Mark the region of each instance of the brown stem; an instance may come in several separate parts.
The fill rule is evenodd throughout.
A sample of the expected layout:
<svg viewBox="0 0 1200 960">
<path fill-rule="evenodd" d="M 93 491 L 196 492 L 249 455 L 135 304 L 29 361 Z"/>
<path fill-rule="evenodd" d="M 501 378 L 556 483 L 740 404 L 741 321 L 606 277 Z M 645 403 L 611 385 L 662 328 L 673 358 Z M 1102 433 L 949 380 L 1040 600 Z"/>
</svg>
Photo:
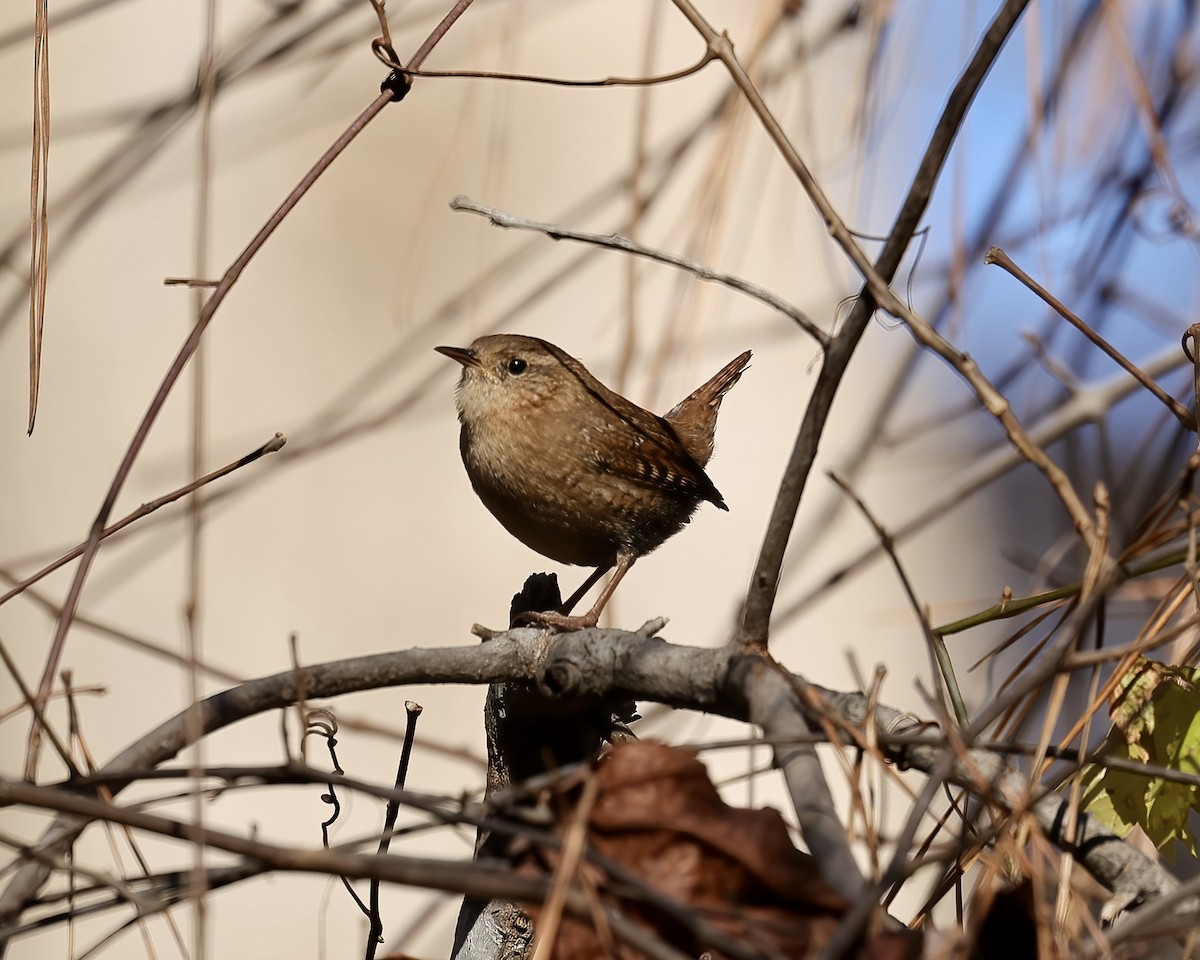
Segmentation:
<svg viewBox="0 0 1200 960">
<path fill-rule="evenodd" d="M 1183 426 L 1191 432 L 1197 429 L 1196 419 L 1188 409 L 1168 393 L 1136 365 L 1129 360 L 1081 318 L 1070 310 L 1065 305 L 1012 260 L 1002 248 L 993 245 L 984 257 L 984 263 L 998 265 L 1034 293 L 1135 379 L 1171 411 Z"/>
<path fill-rule="evenodd" d="M 824 355 L 818 378 L 779 489 L 747 594 L 742 622 L 736 638 L 740 644 L 765 648 L 783 560 L 799 506 L 836 393 L 855 349 L 877 307 L 877 287 L 867 279 L 843 328 Z M 977 92 L 1027 5 L 1029 0 L 1006 0 L 992 21 L 950 95 L 882 251 L 874 265 L 866 264 L 869 274 L 890 283 L 926 209 L 942 167 Z M 828 224 L 832 234 L 850 255 L 857 245 L 819 190 L 811 187 L 812 178 L 736 60 L 726 39 L 719 37 L 686 0 L 674 0 L 712 44 L 719 44 L 718 53 Z"/>
<path fill-rule="evenodd" d="M 169 493 L 142 505 L 120 520 L 101 530 L 100 539 L 105 539 L 119 532 L 143 517 L 261 458 L 282 448 L 286 442 L 284 435 L 278 432 L 272 439 L 252 452 Z M 46 576 L 82 554 L 88 545 L 85 541 L 13 586 L 9 591 L 0 596 L 0 607 Z"/>
<path fill-rule="evenodd" d="M 386 83 L 384 88 L 322 155 L 293 189 L 227 270 L 201 310 L 194 326 L 161 382 L 124 455 L 93 523 L 55 631 L 38 691 L 39 700 L 45 698 L 57 672 L 68 632 L 78 606 L 83 587 L 96 555 L 107 520 L 141 450 L 170 392 L 199 346 L 201 339 L 217 310 L 250 262 L 318 179 L 357 136 L 396 96 Z M 420 65 L 453 24 L 471 4 L 472 0 L 458 0 L 417 50 L 408 66 L 413 69 Z M 39 743 L 38 728 L 34 725 L 29 736 L 25 773 L 28 779 L 35 779 Z"/>
</svg>

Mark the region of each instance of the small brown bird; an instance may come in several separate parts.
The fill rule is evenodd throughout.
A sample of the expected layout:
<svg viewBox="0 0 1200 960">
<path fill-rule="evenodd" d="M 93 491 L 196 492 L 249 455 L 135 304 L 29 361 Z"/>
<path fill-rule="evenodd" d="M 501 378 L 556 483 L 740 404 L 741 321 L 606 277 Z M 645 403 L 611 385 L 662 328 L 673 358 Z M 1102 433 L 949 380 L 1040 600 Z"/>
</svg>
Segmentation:
<svg viewBox="0 0 1200 960">
<path fill-rule="evenodd" d="M 616 587 L 635 561 L 681 530 L 703 500 L 727 511 L 726 503 L 703 469 L 713 453 L 713 435 L 722 398 L 744 372 L 752 354 L 747 350 L 661 418 L 606 388 L 577 360 L 549 342 L 532 337 L 504 334 L 480 337 L 468 348 L 439 346 L 435 350 L 464 365 L 455 396 L 461 427 L 460 451 L 473 488 L 486 507 L 512 535 L 537 552 L 562 563 L 598 568 L 560 610 L 524 615 L 523 619 L 564 630 L 593 627 Z M 615 573 L 587 615 L 567 616 L 575 604 L 615 564 Z"/>
</svg>

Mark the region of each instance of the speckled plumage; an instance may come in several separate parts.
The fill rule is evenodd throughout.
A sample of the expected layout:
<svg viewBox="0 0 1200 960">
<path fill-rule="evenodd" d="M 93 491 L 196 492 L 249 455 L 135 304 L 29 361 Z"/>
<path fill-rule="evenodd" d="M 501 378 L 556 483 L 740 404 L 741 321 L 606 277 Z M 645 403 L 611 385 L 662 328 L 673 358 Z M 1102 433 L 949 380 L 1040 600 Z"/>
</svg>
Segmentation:
<svg viewBox="0 0 1200 960">
<path fill-rule="evenodd" d="M 727 510 L 724 500 L 703 469 L 713 451 L 713 433 L 721 399 L 745 369 L 751 355 L 746 351 L 664 417 L 659 417 L 616 394 L 593 377 L 582 364 L 551 343 L 535 338 L 508 334 L 480 337 L 467 349 L 439 347 L 439 351 L 464 365 L 457 391 L 461 455 L 472 485 L 483 503 L 513 536 L 543 555 L 560 562 L 606 569 L 616 563 L 619 572 L 603 599 L 636 558 L 645 555 L 681 529 L 704 500 Z"/>
</svg>

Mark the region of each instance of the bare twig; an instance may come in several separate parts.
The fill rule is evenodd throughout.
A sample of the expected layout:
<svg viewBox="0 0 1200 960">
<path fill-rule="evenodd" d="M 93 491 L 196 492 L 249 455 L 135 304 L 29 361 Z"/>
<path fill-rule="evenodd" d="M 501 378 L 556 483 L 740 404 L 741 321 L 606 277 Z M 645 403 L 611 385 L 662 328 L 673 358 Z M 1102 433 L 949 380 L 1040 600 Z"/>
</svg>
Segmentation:
<svg viewBox="0 0 1200 960">
<path fill-rule="evenodd" d="M 300 181 L 223 275 L 220 283 L 207 300 L 194 326 L 161 382 L 124 455 L 94 521 L 57 623 L 38 692 L 39 698 L 47 691 L 60 661 L 68 632 L 78 606 L 83 587 L 99 547 L 108 518 L 119 494 L 170 392 L 198 347 L 205 331 L 219 307 L 251 261 L 286 217 L 321 175 L 360 132 L 392 99 L 392 92 L 379 95 L 337 139 Z M 26 776 L 32 779 L 36 772 L 37 740 L 35 727 L 31 732 L 26 761 Z"/>
<path fill-rule="evenodd" d="M 213 288 L 219 285 L 219 281 L 215 280 L 195 277 L 166 277 L 163 281 L 164 286 L 182 286 L 192 288 Z"/>
<path fill-rule="evenodd" d="M 47 184 L 50 138 L 50 85 L 48 39 L 48 0 L 35 0 L 33 68 L 34 72 L 33 84 L 34 96 L 30 190 L 30 238 L 31 254 L 29 305 L 29 395 L 27 433 L 32 435 L 36 417 L 39 390 L 48 267 L 48 195 Z"/>
<path fill-rule="evenodd" d="M 598 779 L 593 775 L 586 780 L 579 800 L 573 812 L 571 822 L 566 825 L 561 857 L 554 874 L 552 887 L 543 908 L 533 952 L 532 960 L 551 960 L 568 892 L 577 879 L 576 875 L 587 845 L 587 834 L 588 822 L 598 791 Z"/>
<path fill-rule="evenodd" d="M 25 682 L 17 665 L 9 653 L 5 642 L 0 638 L 0 660 L 17 686 L 23 701 L 33 714 L 35 723 L 46 735 L 58 755 L 72 776 L 78 776 L 79 772 L 74 763 L 69 750 L 59 737 L 45 716 L 44 709 L 46 698 L 37 698 Z"/>
<path fill-rule="evenodd" d="M 680 268 L 701 279 L 715 282 L 748 295 L 787 316 L 824 347 L 829 343 L 829 336 L 818 328 L 802 311 L 766 290 L 737 277 L 716 271 L 706 266 L 639 243 L 618 233 L 605 235 L 576 231 L 559 225 L 534 221 L 508 214 L 479 204 L 461 195 L 450 202 L 450 209 L 480 214 L 497 227 L 530 230 L 542 233 L 554 240 L 565 239 L 618 250 L 651 260 Z"/>
<path fill-rule="evenodd" d="M 96 516 L 57 624 L 38 692 L 39 697 L 45 695 L 56 672 L 81 593 L 99 546 L 105 525 L 117 498 L 169 394 L 201 342 L 204 333 L 220 305 L 246 268 L 280 225 L 325 171 L 356 137 L 389 103 L 401 98 L 408 82 L 402 88 L 386 80 L 381 92 L 342 133 L 302 178 L 222 276 L 219 284 L 205 302 L 197 321 L 162 380 L 125 453 Z M 456 0 L 455 4 L 420 46 L 407 66 L 413 69 L 418 68 L 446 32 L 470 5 L 471 0 Z M 26 773 L 31 779 L 36 771 L 38 747 L 37 728 L 33 727 L 30 735 L 26 761 Z"/>
<path fill-rule="evenodd" d="M 372 40 L 372 50 L 380 60 L 393 69 L 402 68 L 395 50 L 392 39 L 386 11 L 386 0 L 368 0 L 378 20 L 380 29 L 380 36 Z"/>
<path fill-rule="evenodd" d="M 1082 388 L 1030 428 L 1029 435 L 1035 445 L 1045 448 L 1083 424 L 1095 422 L 1114 405 L 1140 388 L 1138 381 L 1123 373 L 1103 382 Z M 954 487 L 936 500 L 924 506 L 914 515 L 900 522 L 892 531 L 893 540 L 898 543 L 945 515 L 948 508 L 986 487 L 991 482 L 1026 462 L 1021 452 L 1010 444 L 997 447 L 976 458 L 969 467 L 960 473 Z M 838 566 L 778 614 L 778 621 L 783 622 L 799 614 L 831 585 L 842 581 L 851 573 L 862 568 L 868 561 L 881 555 L 882 551 L 878 543 L 872 543 Z M 1165 350 L 1143 367 L 1150 376 L 1157 376 L 1183 365 L 1183 358 L 1174 346 Z"/>
<path fill-rule="evenodd" d="M 89 773 L 94 773 L 96 769 L 94 757 L 85 738 L 76 700 L 70 671 L 64 670 L 62 674 L 63 687 L 68 693 L 69 741 L 80 756 L 82 768 Z M 147 876 L 152 872 L 137 838 L 128 826 L 120 826 L 119 830 L 142 875 Z M 188 952 L 185 938 L 175 916 L 167 914 L 166 924 L 181 955 Z M 122 862 L 117 842 L 118 827 L 111 824 L 105 824 L 105 837 L 114 863 Z M 140 903 L 138 913 L 134 919 L 142 933 L 144 940 L 149 944 L 149 937 L 142 911 L 143 907 Z M 112 794 L 106 785 L 100 784 L 96 789 L 96 796 L 106 802 L 112 802 Z M 72 899 L 70 906 L 71 915 L 75 915 L 75 903 Z"/>
<path fill-rule="evenodd" d="M 117 533 L 143 517 L 234 471 L 283 448 L 287 441 L 283 434 L 277 432 L 274 437 L 258 448 L 235 461 L 171 492 L 142 505 L 120 520 L 101 530 L 100 539 L 105 539 Z M 0 606 L 9 601 L 49 574 L 83 554 L 87 546 L 84 541 L 35 573 L 14 584 L 7 592 L 0 596 Z"/>
<path fill-rule="evenodd" d="M 936 674 L 940 675 L 959 724 L 965 724 L 969 718 L 951 658 L 940 633 L 933 629 L 926 611 L 921 605 L 896 552 L 893 538 L 874 516 L 865 503 L 843 479 L 833 471 L 827 475 L 856 506 L 873 529 L 882 548 L 889 558 L 929 646 Z"/>
<path fill-rule="evenodd" d="M 406 701 L 405 705 L 407 720 L 404 741 L 395 779 L 395 789 L 399 790 L 405 787 L 415 734 L 417 721 L 423 710 L 421 705 L 413 701 Z M 370 880 L 369 907 L 370 924 L 365 953 L 366 960 L 373 960 L 378 944 L 383 942 L 382 933 L 383 929 L 379 899 L 380 887 L 377 877 Z M 379 856 L 387 855 L 400 806 L 399 800 L 389 800 L 386 807 L 384 823 L 377 850 Z"/>
<path fill-rule="evenodd" d="M 1194 432 L 1197 428 L 1197 422 L 1192 413 L 1135 364 L 1130 361 L 1081 318 L 1074 313 L 1013 261 L 1003 249 L 994 246 L 989 249 L 984 259 L 985 263 L 998 265 L 1033 292 L 1129 374 L 1168 409 L 1186 429 Z"/>
<path fill-rule="evenodd" d="M 660 85 L 684 79 L 701 71 L 717 57 L 708 50 L 695 64 L 670 73 L 641 77 L 619 77 L 613 76 L 597 79 L 575 79 L 497 71 L 467 70 L 417 70 L 399 65 L 377 52 L 383 62 L 408 78 L 450 78 L 483 79 L 520 82 L 554 86 L 582 88 L 594 88 L 610 86 L 621 87 L 647 87 Z"/>
<path fill-rule="evenodd" d="M 194 202 L 194 243 L 192 272 L 197 278 L 208 275 L 212 174 L 212 127 L 217 88 L 216 31 L 217 0 L 206 0 L 204 8 L 204 38 L 196 79 L 199 114 Z M 198 665 L 202 658 L 201 621 L 203 555 L 204 491 L 198 486 L 187 495 L 188 529 L 183 613 L 185 654 L 188 660 L 188 700 L 194 706 L 201 697 L 201 677 Z M 207 446 L 207 353 L 203 340 L 197 346 L 191 370 L 191 451 L 190 476 L 197 480 L 203 475 Z M 203 846 L 194 845 L 190 897 L 193 904 L 193 956 L 204 957 L 208 954 L 208 903 L 206 895 L 207 871 Z M 191 786 L 192 825 L 197 829 L 203 828 L 205 805 L 203 786 L 197 774 Z M 193 287 L 194 323 L 203 315 L 206 293 L 202 287 Z M 199 744 L 192 758 L 196 769 L 204 763 L 204 749 Z M 193 709 L 192 722 L 198 722 Z"/>
<path fill-rule="evenodd" d="M 1007 0 L 990 24 L 948 100 L 884 248 L 874 265 L 867 259 L 848 227 L 842 222 L 738 60 L 727 37 L 718 34 L 688 0 L 675 0 L 677 6 L 719 55 L 733 79 L 819 211 L 830 232 L 867 281 L 848 319 L 825 353 L 821 369 L 780 486 L 748 590 L 742 621 L 735 638 L 739 643 L 762 648 L 766 645 L 783 559 L 796 514 L 837 389 L 877 303 L 909 322 L 912 314 L 887 289 L 924 212 L 949 149 L 982 82 L 1027 5 L 1028 0 Z"/>
<path fill-rule="evenodd" d="M 1072 583 L 1052 590 L 1021 598 L 1003 600 L 995 605 L 971 615 L 945 624 L 936 628 L 941 635 L 952 635 L 988 623 L 1010 618 L 1036 608 L 1078 596 L 1082 589 L 1082 583 Z M 1128 579 L 1134 579 L 1181 564 L 1186 560 L 1186 548 L 1181 548 L 1142 562 L 1125 564 L 1125 574 Z"/>
</svg>

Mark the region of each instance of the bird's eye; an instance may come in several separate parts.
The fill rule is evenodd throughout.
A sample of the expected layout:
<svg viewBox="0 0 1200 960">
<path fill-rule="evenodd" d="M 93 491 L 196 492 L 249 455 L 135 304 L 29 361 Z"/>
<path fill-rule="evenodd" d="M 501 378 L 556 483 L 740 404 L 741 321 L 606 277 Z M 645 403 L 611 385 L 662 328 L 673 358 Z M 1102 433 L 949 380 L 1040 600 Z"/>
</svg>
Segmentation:
<svg viewBox="0 0 1200 960">
<path fill-rule="evenodd" d="M 522 374 L 526 371 L 528 366 L 527 361 L 519 357 L 514 357 L 508 361 L 507 370 L 510 375 L 517 376 Z"/>
</svg>

